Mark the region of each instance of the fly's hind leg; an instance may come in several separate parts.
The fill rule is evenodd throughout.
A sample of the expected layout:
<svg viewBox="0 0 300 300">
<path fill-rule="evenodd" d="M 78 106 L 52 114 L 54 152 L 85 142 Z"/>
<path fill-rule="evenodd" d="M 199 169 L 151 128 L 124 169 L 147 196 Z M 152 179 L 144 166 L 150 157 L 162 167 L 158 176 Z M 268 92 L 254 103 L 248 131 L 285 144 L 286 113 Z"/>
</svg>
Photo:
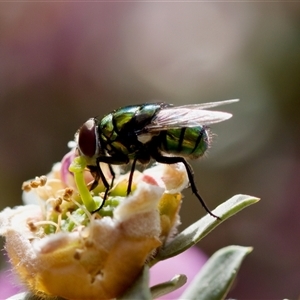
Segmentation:
<svg viewBox="0 0 300 300">
<path fill-rule="evenodd" d="M 128 182 L 127 191 L 127 197 L 131 192 L 132 183 L 133 179 L 133 175 L 134 173 L 137 160 L 137 158 L 135 158 L 132 163 L 131 169 Z"/>
<path fill-rule="evenodd" d="M 179 162 L 183 163 L 186 169 L 191 187 L 192 191 L 196 196 L 200 202 L 207 213 L 216 218 L 220 221 L 220 218 L 211 212 L 202 198 L 199 193 L 194 180 L 193 172 L 192 168 L 188 163 L 183 157 L 169 157 L 161 155 L 159 152 L 155 152 L 152 156 L 157 162 L 165 164 L 172 164 L 179 163 Z"/>
</svg>

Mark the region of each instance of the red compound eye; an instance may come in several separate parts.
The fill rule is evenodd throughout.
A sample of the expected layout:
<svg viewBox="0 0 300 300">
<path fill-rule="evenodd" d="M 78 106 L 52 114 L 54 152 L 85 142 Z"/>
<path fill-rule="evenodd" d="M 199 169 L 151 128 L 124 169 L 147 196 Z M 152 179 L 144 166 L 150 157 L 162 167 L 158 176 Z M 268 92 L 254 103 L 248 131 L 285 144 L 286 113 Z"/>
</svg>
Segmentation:
<svg viewBox="0 0 300 300">
<path fill-rule="evenodd" d="M 78 147 L 81 153 L 86 156 L 88 157 L 92 157 L 96 154 L 97 148 L 97 144 L 96 127 L 94 119 L 89 119 L 89 120 L 85 122 L 79 130 L 78 137 Z"/>
</svg>

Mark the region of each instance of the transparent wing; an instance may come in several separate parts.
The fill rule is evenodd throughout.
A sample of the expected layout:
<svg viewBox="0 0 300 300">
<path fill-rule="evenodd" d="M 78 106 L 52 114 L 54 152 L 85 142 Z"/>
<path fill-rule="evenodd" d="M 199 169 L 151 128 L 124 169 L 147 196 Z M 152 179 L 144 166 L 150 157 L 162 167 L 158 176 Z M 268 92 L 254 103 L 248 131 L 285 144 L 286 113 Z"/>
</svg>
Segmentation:
<svg viewBox="0 0 300 300">
<path fill-rule="evenodd" d="M 152 120 L 151 124 L 147 125 L 145 129 L 150 132 L 164 130 L 172 128 L 193 127 L 201 125 L 208 125 L 224 121 L 232 117 L 230 113 L 215 111 L 206 110 L 203 108 L 210 108 L 239 101 L 238 99 L 234 99 L 230 100 L 208 103 L 187 105 L 175 107 L 170 107 L 164 108 L 158 112 L 154 119 Z"/>
<path fill-rule="evenodd" d="M 230 99 L 232 100 L 227 100 L 212 102 L 196 104 L 191 104 L 179 106 L 177 106 L 177 108 L 182 107 L 193 109 L 193 108 L 200 109 L 205 109 L 219 106 L 224 105 L 230 104 L 233 103 L 241 101 L 238 99 Z"/>
<path fill-rule="evenodd" d="M 213 102 L 197 104 L 192 104 L 176 107 L 178 108 L 182 108 L 199 109 L 207 109 L 219 106 L 224 105 L 235 103 L 239 101 L 239 99 L 230 99 L 232 100 L 228 100 Z"/>
</svg>

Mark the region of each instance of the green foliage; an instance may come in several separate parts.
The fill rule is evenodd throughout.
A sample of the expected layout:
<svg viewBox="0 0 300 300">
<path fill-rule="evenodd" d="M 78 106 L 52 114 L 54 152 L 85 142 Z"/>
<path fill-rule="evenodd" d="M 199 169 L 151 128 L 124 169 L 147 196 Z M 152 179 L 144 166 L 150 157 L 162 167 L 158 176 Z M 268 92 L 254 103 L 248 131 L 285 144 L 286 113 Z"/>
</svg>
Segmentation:
<svg viewBox="0 0 300 300">
<path fill-rule="evenodd" d="M 156 257 L 156 261 L 152 261 L 152 265 L 157 261 L 166 259 L 179 254 L 197 243 L 210 232 L 224 221 L 238 212 L 250 205 L 255 203 L 260 200 L 257 198 L 245 195 L 236 195 L 220 205 L 212 212 L 221 218 L 221 221 L 209 215 L 205 216 L 187 228 L 176 236 L 171 242 L 166 245 L 161 249 Z"/>
<path fill-rule="evenodd" d="M 207 262 L 194 279 L 189 288 L 185 291 L 181 297 L 182 299 L 197 300 L 216 300 L 225 299 L 226 296 L 237 274 L 237 272 L 245 256 L 252 251 L 251 247 L 232 246 L 228 246 L 217 251 Z"/>
</svg>

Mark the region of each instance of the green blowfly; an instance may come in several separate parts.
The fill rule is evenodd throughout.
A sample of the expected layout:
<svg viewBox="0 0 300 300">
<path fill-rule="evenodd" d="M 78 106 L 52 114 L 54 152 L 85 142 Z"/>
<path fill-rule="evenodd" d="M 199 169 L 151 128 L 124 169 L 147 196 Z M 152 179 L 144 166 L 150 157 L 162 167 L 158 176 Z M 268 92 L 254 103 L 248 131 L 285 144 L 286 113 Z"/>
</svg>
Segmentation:
<svg viewBox="0 0 300 300">
<path fill-rule="evenodd" d="M 102 208 L 109 192 L 110 186 L 100 166 L 100 162 L 108 164 L 114 180 L 115 175 L 111 165 L 123 165 L 132 162 L 128 185 L 127 194 L 131 192 L 133 174 L 137 162 L 148 164 L 152 158 L 156 162 L 166 164 L 183 163 L 186 169 L 192 191 L 209 214 L 217 218 L 209 209 L 199 193 L 194 180 L 192 167 L 187 163 L 186 158 L 195 159 L 201 157 L 208 148 L 209 142 L 208 125 L 229 119 L 232 115 L 226 112 L 212 111 L 206 109 L 226 104 L 230 104 L 238 101 L 238 99 L 224 101 L 180 106 L 175 106 L 162 102 L 125 106 L 113 111 L 102 118 L 97 117 L 88 119 L 76 133 L 76 138 L 78 153 L 87 159 L 89 169 L 94 178 L 91 188 L 92 191 L 101 179 L 106 189 L 103 203 L 97 210 Z"/>
</svg>

